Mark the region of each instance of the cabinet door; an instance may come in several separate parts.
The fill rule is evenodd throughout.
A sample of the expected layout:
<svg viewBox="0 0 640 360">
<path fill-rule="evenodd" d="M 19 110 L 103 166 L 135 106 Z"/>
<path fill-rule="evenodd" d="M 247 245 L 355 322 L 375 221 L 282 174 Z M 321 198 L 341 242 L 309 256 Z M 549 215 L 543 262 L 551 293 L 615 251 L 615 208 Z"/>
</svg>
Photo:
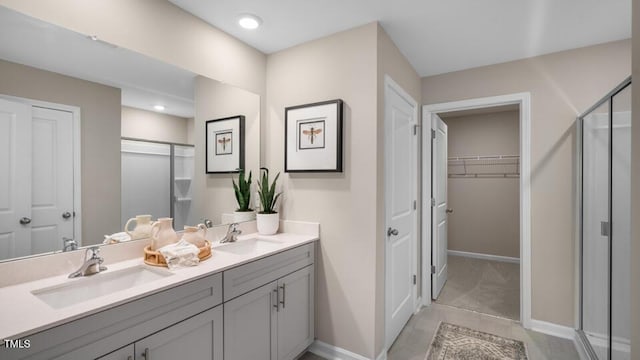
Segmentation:
<svg viewBox="0 0 640 360">
<path fill-rule="evenodd" d="M 223 315 L 221 305 L 209 310 L 201 313 L 167 328 L 153 335 L 147 337 L 135 343 L 135 359 L 156 360 L 174 360 L 178 359 L 201 360 L 223 360 Z"/>
<path fill-rule="evenodd" d="M 95 360 L 134 360 L 134 346 L 135 345 L 131 344 L 113 352 L 103 356 Z"/>
<path fill-rule="evenodd" d="M 292 360 L 308 347 L 314 341 L 314 275 L 313 266 L 308 266 L 278 280 L 279 300 L 279 305 L 277 327 L 278 360 Z"/>
<path fill-rule="evenodd" d="M 224 304 L 224 360 L 267 360 L 276 359 L 276 344 L 275 340 L 277 315 L 277 282 L 274 281 L 225 303 Z"/>
</svg>

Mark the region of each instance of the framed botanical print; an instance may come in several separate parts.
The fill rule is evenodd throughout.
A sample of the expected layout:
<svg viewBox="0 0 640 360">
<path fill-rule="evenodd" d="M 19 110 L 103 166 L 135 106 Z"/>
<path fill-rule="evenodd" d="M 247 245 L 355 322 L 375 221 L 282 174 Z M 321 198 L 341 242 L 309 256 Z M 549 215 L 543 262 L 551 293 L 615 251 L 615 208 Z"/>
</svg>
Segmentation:
<svg viewBox="0 0 640 360">
<path fill-rule="evenodd" d="M 285 172 L 342 172 L 343 168 L 342 160 L 343 136 L 343 103 L 340 99 L 290 107 L 285 108 Z"/>
<path fill-rule="evenodd" d="M 205 127 L 206 133 L 206 173 L 210 174 L 217 173 L 237 173 L 239 169 L 244 168 L 244 155 L 245 151 L 244 147 L 245 117 L 241 115 L 230 117 L 206 121 Z"/>
</svg>

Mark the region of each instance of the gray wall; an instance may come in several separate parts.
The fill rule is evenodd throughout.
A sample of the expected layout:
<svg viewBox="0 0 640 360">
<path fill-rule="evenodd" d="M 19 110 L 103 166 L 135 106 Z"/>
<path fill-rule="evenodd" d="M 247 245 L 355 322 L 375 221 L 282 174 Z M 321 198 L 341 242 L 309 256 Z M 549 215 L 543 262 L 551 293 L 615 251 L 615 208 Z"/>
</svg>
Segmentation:
<svg viewBox="0 0 640 360">
<path fill-rule="evenodd" d="M 245 170 L 252 173 L 252 209 L 260 166 L 260 96 L 242 89 L 207 78 L 198 75 L 195 85 L 195 104 L 196 102 L 193 142 L 195 146 L 195 163 L 194 194 L 203 194 L 194 197 L 192 214 L 203 214 L 216 223 L 222 223 L 221 214 L 226 213 L 232 213 L 237 207 L 237 203 L 232 186 L 232 178 L 237 179 L 238 174 L 205 174 L 205 158 L 206 148 L 205 125 L 206 121 L 238 115 L 245 115 Z"/>
<path fill-rule="evenodd" d="M 448 181 L 448 204 L 455 212 L 448 217 L 448 249 L 460 251 L 519 258 L 519 178 L 490 177 L 472 178 L 450 177 Z M 493 113 L 442 118 L 448 126 L 448 157 L 464 156 L 519 155 L 519 111 L 504 111 Z"/>
<path fill-rule="evenodd" d="M 54 73 L 22 65 L 0 60 L 0 94 L 3 94 L 79 107 L 81 111 L 81 140 L 82 214 L 82 231 L 83 245 L 101 243 L 104 235 L 116 232 L 120 229 L 121 194 L 120 141 L 121 93 L 119 89 Z"/>
<path fill-rule="evenodd" d="M 376 255 L 376 229 L 371 225 L 376 223 L 376 88 L 376 62 L 377 24 L 370 24 L 297 46 L 269 55 L 267 63 L 267 99 L 266 136 L 268 143 L 264 157 L 266 165 L 274 172 L 284 171 L 284 107 L 340 98 L 345 101 L 344 132 L 344 173 L 294 174 L 282 173 L 280 183 L 284 192 L 281 212 L 283 219 L 317 221 L 322 224 L 322 238 L 316 256 L 316 336 L 319 340 L 371 358 L 374 352 L 375 307 L 376 281 L 375 277 Z"/>
<path fill-rule="evenodd" d="M 281 174 L 281 181 L 284 197 L 281 212 L 284 219 L 317 221 L 322 224 L 322 240 L 319 244 L 316 266 L 316 335 L 319 340 L 370 358 L 375 358 L 384 346 L 384 169 L 383 165 L 384 75 L 388 74 L 419 102 L 420 90 L 420 77 L 376 22 L 300 45 L 269 55 L 267 62 L 267 111 L 264 126 L 265 149 L 264 162 L 273 171 L 282 171 L 284 164 L 284 107 L 339 98 L 345 101 L 344 132 L 344 172 L 333 174 Z"/>
<path fill-rule="evenodd" d="M 575 121 L 577 115 L 588 108 L 629 75 L 631 68 L 631 41 L 625 40 L 561 52 L 527 59 L 422 78 L 423 105 L 521 92 L 531 92 L 531 174 L 532 228 L 531 232 L 532 254 L 532 318 L 574 327 L 576 266 L 575 221 L 575 176 L 574 165 L 577 158 L 575 152 Z"/>
<path fill-rule="evenodd" d="M 122 124 L 121 133 L 123 137 L 127 137 L 150 140 L 178 143 L 185 144 L 190 144 L 189 140 L 189 126 L 190 120 L 182 117 L 129 107 L 122 106 Z"/>
</svg>

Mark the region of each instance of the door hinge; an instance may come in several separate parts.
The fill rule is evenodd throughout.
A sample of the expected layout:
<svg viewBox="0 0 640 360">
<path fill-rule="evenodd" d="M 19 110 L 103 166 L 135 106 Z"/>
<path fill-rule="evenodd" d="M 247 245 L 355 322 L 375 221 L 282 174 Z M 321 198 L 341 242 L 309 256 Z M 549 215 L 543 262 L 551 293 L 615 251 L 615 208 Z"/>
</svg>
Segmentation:
<svg viewBox="0 0 640 360">
<path fill-rule="evenodd" d="M 434 129 L 431 129 L 431 135 L 432 139 L 436 139 L 436 133 Z"/>
<path fill-rule="evenodd" d="M 416 135 L 417 135 L 417 131 L 418 125 L 413 125 L 413 134 Z"/>
<path fill-rule="evenodd" d="M 431 268 L 431 273 L 434 274 L 436 273 L 436 269 L 435 266 L 432 265 Z"/>
<path fill-rule="evenodd" d="M 413 202 L 413 209 L 416 210 L 417 210 L 417 202 L 415 199 Z"/>
<path fill-rule="evenodd" d="M 417 283 L 417 276 L 415 275 L 413 275 L 413 285 L 416 285 Z"/>
<path fill-rule="evenodd" d="M 435 198 L 432 198 L 431 201 L 431 206 L 434 207 L 435 207 L 436 203 Z"/>
</svg>

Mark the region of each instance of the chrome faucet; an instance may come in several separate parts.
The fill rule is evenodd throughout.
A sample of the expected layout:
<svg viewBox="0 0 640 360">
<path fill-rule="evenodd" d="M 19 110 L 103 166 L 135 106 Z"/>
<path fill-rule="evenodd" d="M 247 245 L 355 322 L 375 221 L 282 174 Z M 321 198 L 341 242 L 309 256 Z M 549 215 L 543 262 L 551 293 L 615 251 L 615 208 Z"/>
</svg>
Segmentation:
<svg viewBox="0 0 640 360">
<path fill-rule="evenodd" d="M 238 227 L 238 223 L 233 223 L 231 224 L 230 224 L 226 235 L 220 240 L 220 243 L 226 243 L 233 242 L 237 241 L 237 236 L 241 234 L 243 232 L 236 227 Z"/>
<path fill-rule="evenodd" d="M 74 239 L 70 238 L 63 237 L 63 252 L 73 251 L 78 249 L 78 243 Z"/>
<path fill-rule="evenodd" d="M 99 247 L 95 246 L 87 249 L 85 253 L 85 260 L 79 269 L 71 273 L 68 277 L 73 278 L 81 276 L 87 276 L 91 275 L 107 270 L 106 266 L 103 266 L 104 259 L 99 256 Z"/>
<path fill-rule="evenodd" d="M 204 218 L 202 220 L 204 224 L 207 228 L 211 228 L 213 227 L 213 223 L 210 219 Z"/>
</svg>

